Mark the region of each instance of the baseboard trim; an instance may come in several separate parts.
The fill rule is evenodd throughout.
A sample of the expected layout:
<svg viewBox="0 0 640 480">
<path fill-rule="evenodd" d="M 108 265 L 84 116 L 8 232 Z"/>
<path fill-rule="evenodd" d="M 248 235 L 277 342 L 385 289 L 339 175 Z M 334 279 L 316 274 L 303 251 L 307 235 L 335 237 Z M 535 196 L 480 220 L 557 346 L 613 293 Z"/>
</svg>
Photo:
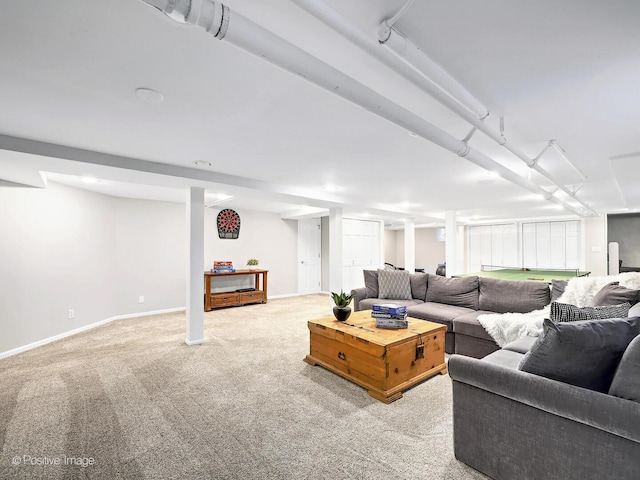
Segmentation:
<svg viewBox="0 0 640 480">
<path fill-rule="evenodd" d="M 274 299 L 287 298 L 296 297 L 300 297 L 309 295 L 324 294 L 328 295 L 330 293 L 326 292 L 315 292 L 311 293 L 301 293 L 287 294 L 268 296 L 268 300 Z"/>
<path fill-rule="evenodd" d="M 84 332 L 109 323 L 116 320 L 127 319 L 152 315 L 182 311 L 186 310 L 185 306 L 176 308 L 167 309 L 129 314 L 115 316 L 87 325 L 50 337 L 13 349 L 4 352 L 0 352 L 0 360 L 17 354 L 22 353 L 47 344 Z"/>
</svg>

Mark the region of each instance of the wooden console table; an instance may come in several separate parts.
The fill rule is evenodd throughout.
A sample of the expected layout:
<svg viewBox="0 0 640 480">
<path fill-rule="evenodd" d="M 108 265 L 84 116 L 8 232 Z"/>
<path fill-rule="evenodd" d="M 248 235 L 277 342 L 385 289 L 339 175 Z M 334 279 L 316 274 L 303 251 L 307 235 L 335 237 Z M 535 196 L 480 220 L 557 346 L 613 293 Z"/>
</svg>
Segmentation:
<svg viewBox="0 0 640 480">
<path fill-rule="evenodd" d="M 204 272 L 205 288 L 205 311 L 209 311 L 215 308 L 267 302 L 267 278 L 268 270 L 236 270 L 235 272 L 223 273 Z M 211 278 L 239 276 L 254 275 L 255 279 L 254 286 L 255 290 L 240 292 L 234 291 L 211 293 Z"/>
</svg>

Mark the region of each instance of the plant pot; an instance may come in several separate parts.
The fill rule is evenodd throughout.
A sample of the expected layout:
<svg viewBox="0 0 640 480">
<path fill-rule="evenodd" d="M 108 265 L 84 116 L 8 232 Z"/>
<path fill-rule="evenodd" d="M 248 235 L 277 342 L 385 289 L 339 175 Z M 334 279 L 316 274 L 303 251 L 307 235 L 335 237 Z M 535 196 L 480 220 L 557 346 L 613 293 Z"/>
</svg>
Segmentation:
<svg viewBox="0 0 640 480">
<path fill-rule="evenodd" d="M 347 320 L 351 313 L 351 307 L 349 306 L 345 307 L 341 307 L 334 306 L 333 311 L 335 318 L 339 321 L 343 322 Z"/>
<path fill-rule="evenodd" d="M 257 270 L 258 268 L 258 266 L 254 265 L 249 265 L 247 266 L 248 270 Z"/>
</svg>

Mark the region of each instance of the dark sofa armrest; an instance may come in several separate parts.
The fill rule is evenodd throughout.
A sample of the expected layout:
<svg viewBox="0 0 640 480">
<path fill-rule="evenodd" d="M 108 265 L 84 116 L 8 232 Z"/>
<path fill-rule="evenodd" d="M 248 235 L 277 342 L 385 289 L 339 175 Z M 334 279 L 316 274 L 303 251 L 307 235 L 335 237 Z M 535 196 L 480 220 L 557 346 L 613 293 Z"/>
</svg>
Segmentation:
<svg viewBox="0 0 640 480">
<path fill-rule="evenodd" d="M 362 300 L 366 298 L 366 288 L 364 287 L 363 287 L 351 290 L 351 295 L 353 295 L 353 303 L 354 311 L 360 311 L 359 302 Z"/>
<path fill-rule="evenodd" d="M 503 366 L 460 355 L 452 355 L 448 362 L 449 375 L 454 382 L 460 382 L 565 418 L 626 438 L 635 442 L 640 442 L 640 403 L 571 385 Z M 454 395 L 454 413 L 456 403 Z"/>
</svg>

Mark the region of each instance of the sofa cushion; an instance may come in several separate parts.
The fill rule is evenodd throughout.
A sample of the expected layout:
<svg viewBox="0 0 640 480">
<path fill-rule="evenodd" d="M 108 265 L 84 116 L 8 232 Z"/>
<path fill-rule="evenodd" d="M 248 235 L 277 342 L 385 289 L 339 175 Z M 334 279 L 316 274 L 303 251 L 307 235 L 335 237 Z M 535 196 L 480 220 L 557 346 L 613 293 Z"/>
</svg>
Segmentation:
<svg viewBox="0 0 640 480">
<path fill-rule="evenodd" d="M 418 305 L 423 303 L 422 301 L 414 299 L 408 300 L 395 300 L 376 298 L 366 298 L 359 301 L 359 310 L 371 310 L 373 305 L 381 303 L 398 305 L 403 306 L 409 307 L 413 305 Z"/>
<path fill-rule="evenodd" d="M 363 270 L 365 289 L 366 287 L 366 298 L 378 298 L 379 294 L 378 279 L 378 270 Z"/>
<path fill-rule="evenodd" d="M 506 350 L 509 350 L 520 353 L 525 354 L 529 351 L 537 339 L 539 337 L 526 335 L 522 337 L 507 344 L 502 348 Z"/>
<path fill-rule="evenodd" d="M 467 308 L 433 302 L 424 302 L 408 307 L 408 315 L 415 318 L 440 323 L 446 325 L 449 332 L 453 332 L 453 319 L 467 313 L 474 313 L 474 311 Z"/>
<path fill-rule="evenodd" d="M 630 303 L 625 303 L 620 305 L 593 307 L 578 307 L 573 305 L 556 302 L 552 302 L 550 309 L 550 319 L 555 322 L 571 322 L 581 320 L 588 320 L 627 317 L 630 307 Z"/>
<path fill-rule="evenodd" d="M 519 366 L 519 370 L 573 385 L 606 393 L 610 386 L 618 364 L 627 346 L 638 333 L 640 326 L 640 319 L 632 319 L 620 318 L 556 323 L 548 319 L 544 320 L 543 331 L 530 350 L 523 358 Z"/>
<path fill-rule="evenodd" d="M 428 273 L 416 273 L 414 274 L 410 274 L 410 279 L 411 293 L 413 298 L 425 301 L 426 293 L 427 289 Z"/>
<path fill-rule="evenodd" d="M 608 394 L 638 402 L 640 402 L 640 336 L 636 336 L 627 347 L 618 366 Z"/>
<path fill-rule="evenodd" d="M 479 291 L 478 290 L 479 280 L 477 276 L 457 278 L 448 278 L 436 275 L 428 274 L 428 286 L 426 296 L 426 302 L 434 302 L 477 310 L 479 309 L 478 302 Z"/>
<path fill-rule="evenodd" d="M 408 300 L 412 299 L 411 287 L 410 283 L 409 272 L 405 270 L 378 270 L 379 298 L 388 299 L 396 299 L 400 300 L 404 299 Z"/>
<path fill-rule="evenodd" d="M 490 312 L 501 313 L 513 312 L 520 313 L 525 313 L 543 308 L 550 303 L 550 291 L 548 286 L 545 282 L 529 281 L 520 281 L 506 280 L 491 278 L 480 278 L 479 283 L 479 308 Z"/>
<path fill-rule="evenodd" d="M 621 285 L 617 282 L 612 282 L 604 286 L 592 299 L 591 306 L 595 307 L 600 306 L 606 306 L 617 305 L 625 303 L 629 303 L 631 305 L 638 303 L 638 295 L 640 291 L 629 289 Z"/>
<path fill-rule="evenodd" d="M 487 311 L 479 310 L 463 314 L 454 318 L 453 321 L 453 331 L 457 334 L 461 334 L 483 339 L 494 342 L 494 340 L 477 320 L 478 315 L 493 313 Z"/>
<path fill-rule="evenodd" d="M 522 360 L 524 354 L 508 350 L 501 349 L 494 352 L 482 358 L 482 361 L 502 366 L 513 369 L 518 369 L 519 364 Z"/>
<path fill-rule="evenodd" d="M 568 280 L 560 280 L 552 279 L 551 294 L 551 302 L 556 301 L 563 294 L 568 283 Z"/>
</svg>

